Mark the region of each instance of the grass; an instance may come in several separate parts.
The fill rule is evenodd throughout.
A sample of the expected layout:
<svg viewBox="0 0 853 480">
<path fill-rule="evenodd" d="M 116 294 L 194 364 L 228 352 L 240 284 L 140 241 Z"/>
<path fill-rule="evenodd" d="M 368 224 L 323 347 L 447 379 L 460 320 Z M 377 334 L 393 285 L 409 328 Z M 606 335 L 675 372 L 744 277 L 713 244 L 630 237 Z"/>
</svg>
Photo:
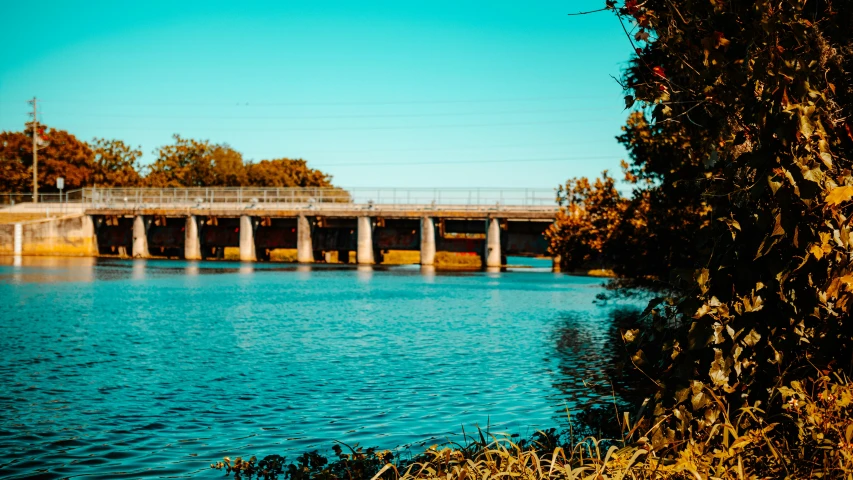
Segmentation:
<svg viewBox="0 0 853 480">
<path fill-rule="evenodd" d="M 289 464 L 284 457 L 272 455 L 258 461 L 256 457 L 231 459 L 227 457 L 210 466 L 236 479 L 293 480 L 453 480 L 486 479 L 561 480 L 759 480 L 781 478 L 853 479 L 853 388 L 846 378 L 824 376 L 778 388 L 777 403 L 782 409 L 770 416 L 756 406 L 733 409 L 714 396 L 724 414 L 711 433 L 656 447 L 649 441 L 665 428 L 660 422 L 652 426 L 642 420 L 631 423 L 628 414 L 597 427 L 616 427 L 615 440 L 598 440 L 588 435 L 577 439 L 570 428 L 567 437 L 555 434 L 553 430 L 537 433 L 532 439 L 516 441 L 511 436 L 497 436 L 478 430 L 477 438 L 465 437 L 464 444 L 451 443 L 441 446 L 434 445 L 410 459 L 396 458 L 392 451 L 339 444 L 333 447 L 334 456 L 327 458 L 315 452 L 302 454 Z M 586 425 L 582 432 L 596 431 L 596 425 Z"/>
</svg>

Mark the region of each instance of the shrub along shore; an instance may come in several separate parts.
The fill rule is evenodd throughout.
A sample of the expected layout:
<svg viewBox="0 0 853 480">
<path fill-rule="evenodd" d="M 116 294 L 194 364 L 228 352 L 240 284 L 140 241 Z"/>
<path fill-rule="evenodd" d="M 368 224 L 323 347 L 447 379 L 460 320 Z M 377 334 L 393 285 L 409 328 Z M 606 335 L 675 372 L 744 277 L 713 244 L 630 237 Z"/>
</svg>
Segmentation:
<svg viewBox="0 0 853 480">
<path fill-rule="evenodd" d="M 478 431 L 476 437 L 465 436 L 463 442 L 432 446 L 413 456 L 399 456 L 392 451 L 337 444 L 332 446 L 333 455 L 325 456 L 315 451 L 303 454 L 290 461 L 279 454 L 258 458 L 227 457 L 210 466 L 236 479 L 387 479 L 412 480 L 514 478 L 537 480 L 554 479 L 693 479 L 848 478 L 853 474 L 853 424 L 850 420 L 853 403 L 853 384 L 824 376 L 814 382 L 780 388 L 780 399 L 788 413 L 768 424 L 763 409 L 745 408 L 726 416 L 718 423 L 723 441 L 689 441 L 669 451 L 657 451 L 650 443 L 651 432 L 641 430 L 639 423 L 633 424 L 627 411 L 620 420 L 609 409 L 595 410 L 572 422 L 574 427 L 559 434 L 553 429 L 536 433 L 531 439 L 519 439 Z"/>
</svg>

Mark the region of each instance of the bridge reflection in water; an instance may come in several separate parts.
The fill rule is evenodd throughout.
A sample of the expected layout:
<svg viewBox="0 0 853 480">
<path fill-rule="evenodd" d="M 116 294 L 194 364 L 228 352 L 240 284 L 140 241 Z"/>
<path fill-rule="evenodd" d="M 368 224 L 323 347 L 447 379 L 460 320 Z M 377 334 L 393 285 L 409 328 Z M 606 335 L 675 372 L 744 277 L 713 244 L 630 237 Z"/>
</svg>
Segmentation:
<svg viewBox="0 0 853 480">
<path fill-rule="evenodd" d="M 495 269 L 506 266 L 506 256 L 546 256 L 548 245 L 543 233 L 553 222 L 558 210 L 552 189 L 382 189 L 194 188 L 190 189 L 85 189 L 78 197 L 84 214 L 91 217 L 100 253 L 147 259 L 157 255 L 190 259 L 224 258 L 226 248 L 239 248 L 239 261 L 269 260 L 276 249 L 296 250 L 295 260 L 300 263 L 332 261 L 349 262 L 351 252 L 355 253 L 354 261 L 360 265 L 382 264 L 389 251 L 417 251 L 417 262 L 425 266 L 434 265 L 439 252 L 477 256 L 482 267 Z"/>
</svg>

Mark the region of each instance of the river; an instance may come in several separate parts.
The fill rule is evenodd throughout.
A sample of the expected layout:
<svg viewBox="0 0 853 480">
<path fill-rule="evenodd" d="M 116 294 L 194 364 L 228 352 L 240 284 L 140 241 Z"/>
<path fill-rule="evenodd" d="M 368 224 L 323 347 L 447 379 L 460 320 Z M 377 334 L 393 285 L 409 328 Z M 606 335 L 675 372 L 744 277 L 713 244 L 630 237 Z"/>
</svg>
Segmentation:
<svg viewBox="0 0 853 480">
<path fill-rule="evenodd" d="M 423 271 L 416 266 L 362 268 L 341 266 L 93 259 L 0 259 L 0 478 L 126 477 L 222 477 L 208 466 L 223 457 L 282 454 L 290 458 L 308 450 L 328 451 L 335 441 L 415 451 L 479 427 L 526 436 L 538 429 L 565 425 L 566 411 L 611 401 L 605 370 L 612 362 L 614 305 L 594 305 L 603 280 L 550 273 L 550 261 L 511 259 L 528 267 L 500 273 Z"/>
</svg>

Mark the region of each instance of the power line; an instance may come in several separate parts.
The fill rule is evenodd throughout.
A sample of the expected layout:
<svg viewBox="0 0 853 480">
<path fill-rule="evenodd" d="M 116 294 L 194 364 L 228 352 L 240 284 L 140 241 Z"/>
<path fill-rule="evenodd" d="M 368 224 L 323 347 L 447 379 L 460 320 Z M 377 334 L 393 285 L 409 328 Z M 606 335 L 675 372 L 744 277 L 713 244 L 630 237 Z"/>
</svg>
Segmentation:
<svg viewBox="0 0 853 480">
<path fill-rule="evenodd" d="M 566 146 L 587 145 L 604 144 L 614 139 L 611 136 L 606 139 L 592 140 L 579 142 L 565 140 L 558 142 L 539 143 L 533 144 L 528 143 L 520 144 L 509 144 L 471 145 L 455 147 L 443 147 L 437 148 L 421 147 L 382 149 L 344 150 L 319 150 L 307 149 L 313 154 L 325 154 L 329 153 L 338 154 L 380 153 L 385 152 L 412 152 L 435 151 L 479 150 L 513 148 L 533 148 L 547 146 Z M 271 158 L 274 156 L 266 155 L 250 155 L 244 153 L 244 157 L 257 158 Z"/>
<path fill-rule="evenodd" d="M 410 118 L 456 116 L 499 115 L 511 115 L 546 113 L 556 113 L 600 111 L 604 109 L 599 107 L 581 109 L 575 108 L 567 109 L 523 110 L 488 112 L 459 112 L 437 113 L 403 114 L 365 114 L 343 115 L 320 115 L 276 116 L 224 116 L 202 115 L 191 116 L 179 115 L 109 114 L 52 111 L 51 115 L 67 115 L 85 117 L 128 118 L 161 119 L 237 119 L 241 120 L 252 119 L 270 120 L 275 119 L 291 119 L 295 120 L 314 119 L 376 118 Z"/>
<path fill-rule="evenodd" d="M 114 106 L 208 106 L 231 107 L 262 107 L 285 106 L 355 106 L 378 105 L 404 105 L 427 104 L 454 104 L 477 103 L 507 103 L 562 100 L 579 100 L 616 98 L 611 96 L 592 97 L 588 96 L 553 96 L 551 97 L 539 97 L 491 99 L 445 100 L 383 101 L 364 101 L 312 102 L 236 102 L 232 103 L 212 102 L 171 102 L 159 103 L 155 102 L 135 103 L 124 103 L 111 101 L 107 102 Z M 96 102 L 92 100 L 47 100 L 48 103 L 82 104 L 91 105 Z"/>
<path fill-rule="evenodd" d="M 272 132 L 320 131 L 357 131 L 380 130 L 407 130 L 453 128 L 495 127 L 512 126 L 524 126 L 551 125 L 606 122 L 612 121 L 612 119 L 582 119 L 558 121 L 490 123 L 474 124 L 417 125 L 413 126 L 403 126 L 397 125 L 389 126 L 343 127 L 310 127 L 288 128 L 221 128 L 195 127 L 180 127 L 187 129 L 195 128 L 207 131 L 221 131 L 232 132 L 239 131 Z M 137 130 L 160 131 L 175 131 L 175 127 L 153 127 L 109 126 L 102 129 Z"/>
<path fill-rule="evenodd" d="M 370 166 L 398 166 L 405 167 L 415 165 L 465 164 L 516 163 L 550 162 L 555 161 L 580 161 L 610 159 L 614 159 L 618 156 L 612 155 L 602 155 L 600 156 L 578 157 L 537 158 L 532 159 L 528 158 L 516 159 L 484 160 L 427 161 L 423 162 L 409 162 L 405 163 L 393 162 L 348 163 L 341 163 L 333 164 L 319 162 L 316 164 L 311 164 L 313 168 L 343 167 Z"/>
</svg>

